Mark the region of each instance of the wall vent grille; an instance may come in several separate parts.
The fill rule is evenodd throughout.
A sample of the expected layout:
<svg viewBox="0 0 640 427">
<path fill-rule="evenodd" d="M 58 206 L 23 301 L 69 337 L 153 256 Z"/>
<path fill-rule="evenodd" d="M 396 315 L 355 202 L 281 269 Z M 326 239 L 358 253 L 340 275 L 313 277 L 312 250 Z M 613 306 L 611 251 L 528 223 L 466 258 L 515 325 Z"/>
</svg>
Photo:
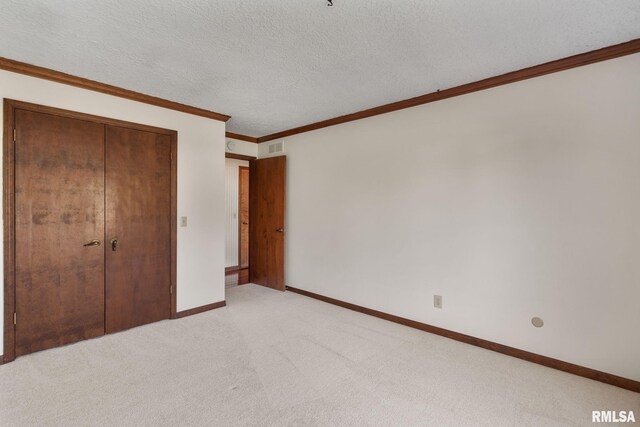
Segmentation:
<svg viewBox="0 0 640 427">
<path fill-rule="evenodd" d="M 284 143 L 285 142 L 282 141 L 278 142 L 269 144 L 268 149 L 268 153 L 271 154 L 282 153 L 284 149 Z"/>
</svg>

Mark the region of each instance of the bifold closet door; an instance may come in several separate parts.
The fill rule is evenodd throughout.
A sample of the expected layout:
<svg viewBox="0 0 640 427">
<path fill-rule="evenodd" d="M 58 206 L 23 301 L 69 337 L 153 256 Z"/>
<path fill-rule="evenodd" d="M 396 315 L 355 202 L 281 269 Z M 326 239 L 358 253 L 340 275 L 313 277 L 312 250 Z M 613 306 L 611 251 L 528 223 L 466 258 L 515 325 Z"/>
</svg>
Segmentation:
<svg viewBox="0 0 640 427">
<path fill-rule="evenodd" d="M 16 134 L 15 153 L 15 303 L 17 320 L 15 330 L 15 355 L 18 356 L 98 336 L 104 335 L 104 125 L 92 122 L 36 112 L 16 109 L 14 123 Z"/>
<path fill-rule="evenodd" d="M 171 253 L 171 136 L 122 127 L 106 126 L 106 243 L 105 247 L 106 275 L 106 332 L 110 333 L 153 322 L 170 318 Z"/>
</svg>

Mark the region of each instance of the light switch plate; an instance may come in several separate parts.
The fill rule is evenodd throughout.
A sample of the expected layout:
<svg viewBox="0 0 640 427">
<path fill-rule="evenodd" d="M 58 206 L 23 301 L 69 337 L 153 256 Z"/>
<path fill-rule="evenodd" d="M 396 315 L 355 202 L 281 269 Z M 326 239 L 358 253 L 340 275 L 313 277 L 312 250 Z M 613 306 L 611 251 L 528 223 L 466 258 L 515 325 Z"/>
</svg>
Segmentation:
<svg viewBox="0 0 640 427">
<path fill-rule="evenodd" d="M 187 218 L 186 216 L 182 216 L 181 218 L 180 216 L 180 226 L 182 227 L 186 227 L 187 225 Z"/>
</svg>

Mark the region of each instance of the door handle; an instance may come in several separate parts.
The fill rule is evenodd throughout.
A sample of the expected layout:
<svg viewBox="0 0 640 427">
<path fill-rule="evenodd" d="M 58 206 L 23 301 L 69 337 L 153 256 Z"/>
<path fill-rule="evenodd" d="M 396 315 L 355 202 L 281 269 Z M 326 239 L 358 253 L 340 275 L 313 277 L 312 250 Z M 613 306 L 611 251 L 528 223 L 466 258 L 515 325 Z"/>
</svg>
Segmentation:
<svg viewBox="0 0 640 427">
<path fill-rule="evenodd" d="M 95 239 L 86 244 L 82 245 L 86 247 L 95 246 L 100 246 L 101 242 L 100 240 Z"/>
<path fill-rule="evenodd" d="M 242 222 L 243 225 L 248 225 L 248 222 Z"/>
<path fill-rule="evenodd" d="M 112 249 L 112 251 L 116 251 L 118 246 L 118 240 L 116 239 L 112 239 L 110 242 Z"/>
<path fill-rule="evenodd" d="M 279 228 L 277 229 L 276 230 L 276 231 L 281 233 L 285 231 L 284 230 L 283 228 Z"/>
</svg>

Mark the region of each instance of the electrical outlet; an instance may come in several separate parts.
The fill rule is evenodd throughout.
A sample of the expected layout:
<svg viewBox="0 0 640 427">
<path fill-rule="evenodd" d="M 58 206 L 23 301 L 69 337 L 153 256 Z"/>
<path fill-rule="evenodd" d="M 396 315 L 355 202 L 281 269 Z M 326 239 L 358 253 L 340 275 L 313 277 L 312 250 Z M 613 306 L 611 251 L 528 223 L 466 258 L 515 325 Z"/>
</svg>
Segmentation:
<svg viewBox="0 0 640 427">
<path fill-rule="evenodd" d="M 437 308 L 442 309 L 442 296 L 438 295 L 434 295 L 434 307 Z"/>
<path fill-rule="evenodd" d="M 182 227 L 186 227 L 187 225 L 187 218 L 186 216 L 182 216 L 181 218 L 180 216 L 180 226 Z"/>
</svg>

